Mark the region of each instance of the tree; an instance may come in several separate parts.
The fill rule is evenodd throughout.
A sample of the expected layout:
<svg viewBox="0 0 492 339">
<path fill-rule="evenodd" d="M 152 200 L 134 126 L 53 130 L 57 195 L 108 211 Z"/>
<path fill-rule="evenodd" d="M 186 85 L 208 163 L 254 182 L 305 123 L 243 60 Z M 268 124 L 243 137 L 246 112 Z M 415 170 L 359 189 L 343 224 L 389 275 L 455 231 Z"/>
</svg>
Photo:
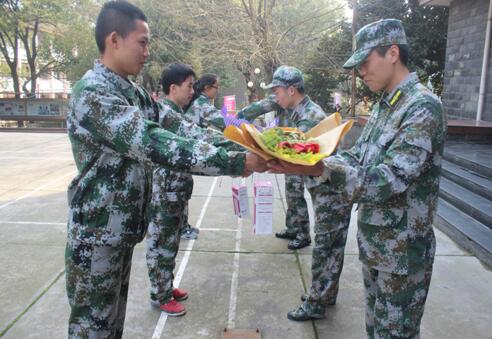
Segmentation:
<svg viewBox="0 0 492 339">
<path fill-rule="evenodd" d="M 83 41 L 88 41 L 87 37 L 92 35 L 86 15 L 88 9 L 95 6 L 93 2 L 88 0 L 71 1 L 67 0 L 5 0 L 1 3 L 0 24 L 0 48 L 2 55 L 10 69 L 11 76 L 14 84 L 14 90 L 16 97 L 20 97 L 21 89 L 29 96 L 35 96 L 37 79 L 45 74 L 69 69 L 66 65 L 74 65 L 74 54 L 77 50 L 74 36 Z M 20 63 L 19 50 L 24 52 L 28 70 L 26 74 L 21 74 L 18 67 Z M 88 46 L 94 46 L 93 40 Z"/>
<path fill-rule="evenodd" d="M 326 34 L 321 38 L 317 47 L 308 57 L 308 63 L 305 68 L 306 86 L 307 91 L 314 101 L 321 105 L 326 111 L 334 111 L 335 108 L 332 101 L 331 94 L 337 90 L 347 93 L 351 90 L 349 82 L 350 82 L 351 74 L 343 70 L 341 66 L 350 56 L 352 51 L 351 46 L 352 42 L 351 35 L 351 27 L 349 23 L 343 22 L 337 30 Z"/>
<path fill-rule="evenodd" d="M 400 19 L 404 26 L 407 36 L 410 49 L 410 69 L 417 71 L 421 79 L 425 84 L 429 79 L 437 95 L 440 95 L 442 91 L 443 74 L 445 65 L 445 57 L 447 34 L 447 27 L 449 10 L 447 7 L 425 6 L 420 6 L 419 0 L 403 0 L 393 1 L 391 6 L 388 6 L 387 1 L 381 0 L 359 0 L 359 9 L 360 27 L 374 21 L 385 18 L 393 18 Z"/>
<path fill-rule="evenodd" d="M 359 17 L 358 28 L 384 18 L 396 18 L 402 20 L 406 31 L 410 49 L 410 63 L 409 68 L 418 72 L 420 79 L 425 83 L 430 80 L 436 94 L 440 95 L 442 88 L 442 76 L 444 69 L 448 12 L 448 8 L 434 7 L 424 7 L 419 5 L 418 0 L 403 0 L 393 1 L 389 7 L 388 2 L 383 0 L 358 0 Z M 351 36 L 351 23 L 344 23 L 339 30 L 324 35 L 319 41 L 317 48 L 313 51 L 308 59 L 307 72 L 307 85 L 309 94 L 326 109 L 332 109 L 330 95 L 333 91 L 338 90 L 348 96 L 351 95 L 351 87 L 346 85 L 351 78 L 351 74 L 343 70 L 342 66 L 352 53 Z M 362 82 L 358 80 L 357 85 L 356 105 L 367 96 L 376 101 L 380 93 L 371 93 Z"/>
<path fill-rule="evenodd" d="M 41 56 L 43 60 L 57 59 L 52 65 L 51 70 L 64 74 L 67 80 L 73 83 L 81 78 L 87 70 L 93 67 L 94 60 L 99 57 L 99 53 L 94 36 L 95 21 L 100 10 L 100 5 L 92 0 L 79 0 L 73 7 L 69 18 L 70 24 L 59 24 L 57 34 L 44 35 L 43 45 L 50 48 L 42 48 L 42 52 Z"/>
<path fill-rule="evenodd" d="M 20 97 L 20 87 L 18 70 L 17 66 L 19 62 L 19 20 L 15 14 L 19 9 L 19 0 L 6 0 L 1 3 L 0 20 L 0 50 L 4 59 L 8 66 L 13 82 L 14 91 L 16 99 Z"/>
<path fill-rule="evenodd" d="M 276 0 L 204 0 L 184 1 L 170 0 L 164 3 L 154 0 L 139 0 L 135 2 L 148 14 L 153 37 L 152 46 L 158 46 L 157 51 L 153 48 L 150 62 L 162 65 L 162 61 L 179 60 L 191 63 L 195 69 L 213 70 L 225 76 L 234 68 L 242 74 L 246 84 L 255 77 L 254 70 L 259 68 L 265 81 L 270 81 L 274 71 L 281 64 L 288 63 L 302 68 L 305 63 L 306 53 L 316 46 L 316 40 L 338 20 L 344 4 L 340 1 L 318 0 L 302 0 L 296 1 Z M 257 88 L 253 87 L 249 93 L 252 98 Z"/>
</svg>

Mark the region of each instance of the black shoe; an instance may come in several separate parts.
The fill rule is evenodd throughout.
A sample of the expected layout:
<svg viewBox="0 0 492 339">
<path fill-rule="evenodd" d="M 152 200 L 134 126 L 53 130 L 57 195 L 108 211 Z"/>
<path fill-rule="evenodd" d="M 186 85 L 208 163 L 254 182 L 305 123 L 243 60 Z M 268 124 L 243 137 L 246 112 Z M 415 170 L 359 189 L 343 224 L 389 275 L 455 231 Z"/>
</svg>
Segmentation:
<svg viewBox="0 0 492 339">
<path fill-rule="evenodd" d="M 288 319 L 295 321 L 306 321 L 310 320 L 323 319 L 325 316 L 325 310 L 319 307 L 313 307 L 305 302 L 295 309 L 291 311 L 287 314 Z"/>
<path fill-rule="evenodd" d="M 331 300 L 325 304 L 328 306 L 332 306 L 336 305 L 336 300 Z M 300 299 L 304 302 L 304 301 L 308 300 L 308 296 L 309 297 L 307 293 L 306 294 L 302 294 Z"/>
<path fill-rule="evenodd" d="M 298 234 L 295 239 L 291 240 L 288 244 L 288 249 L 293 250 L 301 249 L 310 245 L 311 244 L 311 240 L 309 236 Z"/>
<path fill-rule="evenodd" d="M 286 229 L 285 229 L 280 232 L 275 233 L 275 236 L 278 238 L 284 239 L 288 239 L 292 240 L 296 238 L 297 234 L 298 233 L 292 233 L 290 232 Z"/>
</svg>

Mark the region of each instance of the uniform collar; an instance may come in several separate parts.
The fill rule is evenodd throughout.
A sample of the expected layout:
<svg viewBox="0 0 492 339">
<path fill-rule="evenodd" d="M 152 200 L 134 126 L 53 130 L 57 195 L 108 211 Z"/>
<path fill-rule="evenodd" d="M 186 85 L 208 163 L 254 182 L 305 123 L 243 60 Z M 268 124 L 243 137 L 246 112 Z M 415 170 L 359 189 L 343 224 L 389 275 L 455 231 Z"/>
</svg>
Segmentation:
<svg viewBox="0 0 492 339">
<path fill-rule="evenodd" d="M 110 69 L 106 66 L 99 60 L 94 61 L 94 71 L 98 74 L 100 74 L 105 77 L 109 81 L 123 91 L 131 90 L 135 90 L 135 84 L 129 80 L 124 78 Z"/>
<path fill-rule="evenodd" d="M 292 109 L 293 112 L 299 112 L 303 111 L 306 106 L 310 100 L 309 96 L 307 95 L 306 94 L 299 104 Z"/>
<path fill-rule="evenodd" d="M 388 94 L 384 93 L 381 101 L 387 105 L 392 108 L 396 106 L 402 95 L 419 82 L 418 75 L 414 72 L 409 74 Z"/>
<path fill-rule="evenodd" d="M 183 113 L 183 109 L 176 104 L 176 103 L 169 99 L 165 98 L 164 97 L 163 103 L 169 106 L 175 111 L 179 113 Z"/>
</svg>

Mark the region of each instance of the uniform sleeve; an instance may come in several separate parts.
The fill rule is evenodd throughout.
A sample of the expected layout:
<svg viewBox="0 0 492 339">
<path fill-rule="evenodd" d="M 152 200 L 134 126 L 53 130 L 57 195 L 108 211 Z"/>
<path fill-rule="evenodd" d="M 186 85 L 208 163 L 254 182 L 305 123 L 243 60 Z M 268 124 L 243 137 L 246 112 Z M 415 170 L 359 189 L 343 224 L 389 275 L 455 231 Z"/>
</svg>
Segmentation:
<svg viewBox="0 0 492 339">
<path fill-rule="evenodd" d="M 216 130 L 209 128 L 202 128 L 191 122 L 183 118 L 180 114 L 170 110 L 161 109 L 159 113 L 159 122 L 161 127 L 179 136 L 191 139 L 201 140 L 207 143 L 209 143 L 217 147 L 223 147 L 229 150 L 238 150 L 234 143 L 225 139 L 222 133 Z"/>
<path fill-rule="evenodd" d="M 244 153 L 228 152 L 223 148 L 218 148 L 202 141 L 180 137 L 173 133 L 162 128 L 156 123 L 145 119 L 139 108 L 135 106 L 130 106 L 123 98 L 93 89 L 83 89 L 74 100 L 72 114 L 76 124 L 80 125 L 95 141 L 120 153 L 125 156 L 140 162 L 149 164 L 153 163 L 169 169 L 203 175 L 241 175 L 244 169 L 245 157 Z"/>
<path fill-rule="evenodd" d="M 322 111 L 318 111 L 314 110 L 309 112 L 306 112 L 306 113 L 304 117 L 300 119 L 296 122 L 296 127 L 300 130 L 305 133 L 307 132 L 314 127 L 321 121 L 325 118 L 326 118 L 326 114 Z"/>
<path fill-rule="evenodd" d="M 355 202 L 380 204 L 397 195 L 405 192 L 411 183 L 416 180 L 429 167 L 433 152 L 435 152 L 433 138 L 442 130 L 441 121 L 435 113 L 436 108 L 420 106 L 418 109 L 410 110 L 408 117 L 402 124 L 395 137 L 389 145 L 383 145 L 386 149 L 383 159 L 376 164 L 360 165 L 354 161 L 353 153 L 349 152 L 338 154 L 323 161 L 325 167 L 322 178 L 328 182 L 332 189 L 348 196 Z"/>
<path fill-rule="evenodd" d="M 222 131 L 226 128 L 222 112 L 215 107 L 209 103 L 205 103 L 200 106 L 200 123 L 207 126 L 211 125 L 217 128 Z"/>
<path fill-rule="evenodd" d="M 238 112 L 238 119 L 245 119 L 251 121 L 262 115 L 272 111 L 279 111 L 283 109 L 278 105 L 273 94 L 267 97 L 244 108 Z"/>
</svg>

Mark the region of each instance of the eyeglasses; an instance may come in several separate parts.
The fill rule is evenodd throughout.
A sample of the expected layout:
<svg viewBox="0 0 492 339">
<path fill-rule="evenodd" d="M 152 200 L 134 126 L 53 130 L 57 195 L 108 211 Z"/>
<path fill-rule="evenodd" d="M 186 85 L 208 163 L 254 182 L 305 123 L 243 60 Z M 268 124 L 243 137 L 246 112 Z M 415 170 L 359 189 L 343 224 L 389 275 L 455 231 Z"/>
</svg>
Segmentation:
<svg viewBox="0 0 492 339">
<path fill-rule="evenodd" d="M 209 86 L 218 90 L 220 88 L 217 86 Z"/>
</svg>

